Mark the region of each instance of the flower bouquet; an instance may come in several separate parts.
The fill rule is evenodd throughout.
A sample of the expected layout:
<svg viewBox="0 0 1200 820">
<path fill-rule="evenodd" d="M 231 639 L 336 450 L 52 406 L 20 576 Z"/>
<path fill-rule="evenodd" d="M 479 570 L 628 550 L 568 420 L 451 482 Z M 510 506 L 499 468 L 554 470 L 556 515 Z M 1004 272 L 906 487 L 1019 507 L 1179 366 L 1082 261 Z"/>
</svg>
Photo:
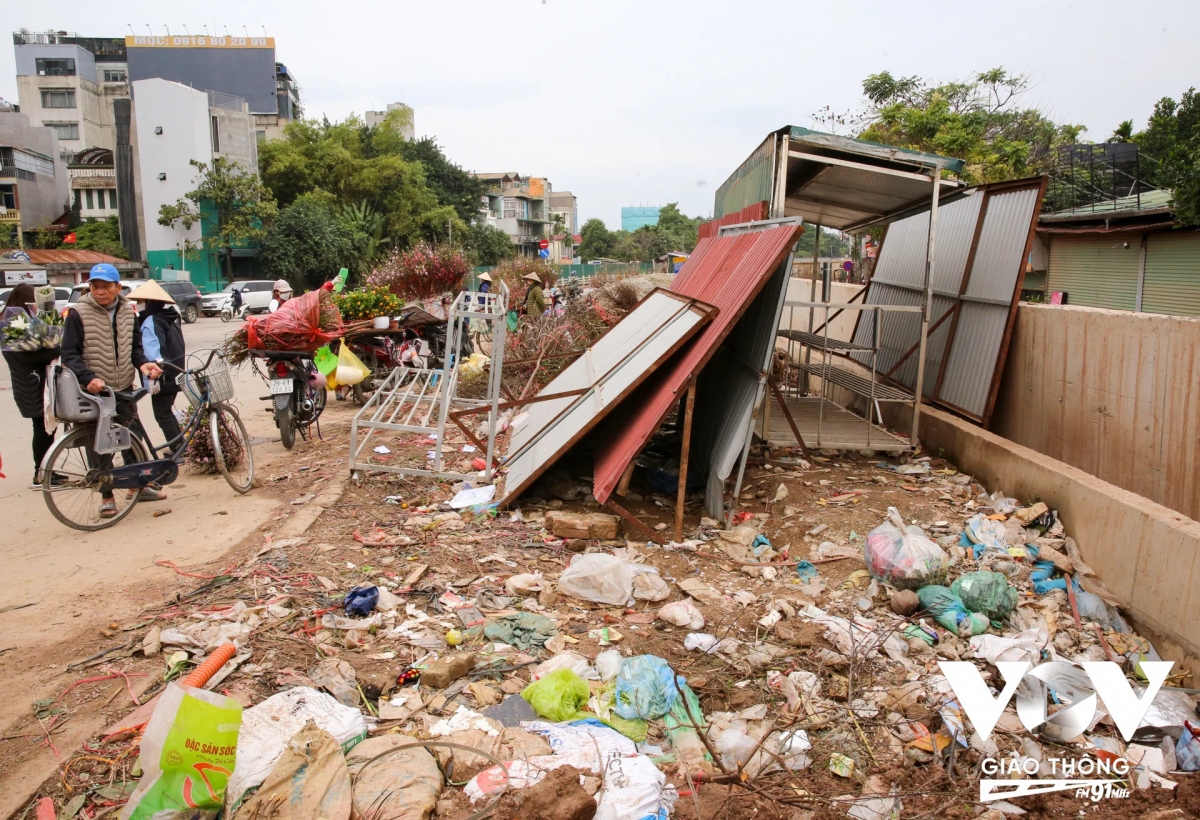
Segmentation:
<svg viewBox="0 0 1200 820">
<path fill-rule="evenodd" d="M 8 352 L 30 352 L 61 347 L 64 328 L 63 318 L 56 311 L 50 310 L 33 315 L 20 308 L 11 307 L 5 309 L 0 318 L 0 350 Z"/>
</svg>

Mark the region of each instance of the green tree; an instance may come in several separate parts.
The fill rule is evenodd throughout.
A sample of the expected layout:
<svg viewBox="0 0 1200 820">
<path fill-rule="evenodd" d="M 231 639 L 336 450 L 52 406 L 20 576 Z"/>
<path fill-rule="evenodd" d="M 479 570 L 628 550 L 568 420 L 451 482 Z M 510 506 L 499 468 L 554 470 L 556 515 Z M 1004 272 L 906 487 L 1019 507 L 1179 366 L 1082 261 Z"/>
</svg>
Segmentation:
<svg viewBox="0 0 1200 820">
<path fill-rule="evenodd" d="M 1172 205 L 1177 219 L 1186 226 L 1200 226 L 1200 96 L 1194 87 L 1188 89 L 1178 101 L 1166 96 L 1157 102 L 1145 130 L 1133 137 L 1142 153 L 1151 159 L 1152 163 L 1145 163 L 1147 177 L 1156 187 L 1173 191 Z"/>
<path fill-rule="evenodd" d="M 1029 84 L 1026 77 L 998 68 L 976 74 L 971 80 L 934 85 L 919 77 L 896 77 L 887 71 L 868 76 L 862 84 L 866 102 L 860 114 L 836 114 L 827 108 L 815 117 L 827 129 L 837 131 L 848 126 L 861 139 L 963 159 L 966 164 L 962 178 L 972 184 L 1007 180 L 1043 173 L 1051 167 L 1057 147 L 1078 142 L 1084 126 L 1055 123 L 1037 110 L 1020 106 Z"/>
<path fill-rule="evenodd" d="M 316 288 L 334 276 L 340 268 L 349 265 L 356 255 L 351 231 L 333 208 L 328 195 L 311 194 L 301 196 L 280 212 L 262 240 L 260 258 L 265 272 L 269 277 L 291 279 L 295 285 Z"/>
<path fill-rule="evenodd" d="M 75 231 L 76 235 L 76 243 L 74 247 L 81 250 L 92 250 L 122 259 L 129 259 L 128 254 L 121 242 L 118 218 L 114 214 L 103 220 L 83 222 Z"/>
<path fill-rule="evenodd" d="M 614 258 L 612 255 L 615 249 L 617 237 L 608 230 L 604 222 L 596 217 L 586 221 L 581 230 L 581 243 L 579 253 L 580 257 L 585 261 L 603 258 Z"/>
<path fill-rule="evenodd" d="M 465 244 L 467 249 L 472 252 L 477 265 L 491 266 L 496 265 L 516 255 L 516 248 L 508 234 L 490 225 L 473 225 L 468 231 Z"/>
<path fill-rule="evenodd" d="M 376 260 L 382 250 L 382 246 L 391 240 L 384 235 L 384 216 L 371 208 L 365 200 L 358 203 L 343 206 L 341 219 L 348 232 L 354 256 L 354 264 L 350 266 L 357 271 L 368 270 L 372 262 Z"/>
<path fill-rule="evenodd" d="M 468 209 L 469 190 L 461 184 L 466 173 L 446 161 L 432 141 L 409 142 L 393 127 L 369 127 L 354 116 L 340 122 L 310 120 L 293 122 L 286 128 L 284 139 L 264 142 L 260 147 L 259 157 L 262 180 L 283 207 L 303 194 L 320 190 L 331 195 L 338 208 L 366 206 L 383 217 L 382 236 L 389 237 L 395 247 L 403 249 L 421 241 L 446 241 L 450 232 L 463 236 L 478 210 L 478 196 Z M 430 187 L 426 162 L 430 163 L 441 188 Z M 393 111 L 384 124 L 403 113 Z M 409 150 L 422 160 L 407 159 Z"/>
<path fill-rule="evenodd" d="M 436 196 L 439 204 L 453 207 L 460 220 L 469 226 L 479 219 L 485 184 L 449 160 L 433 138 L 426 137 L 415 141 L 407 141 L 400 147 L 403 157 L 412 162 L 419 162 L 425 170 L 426 183 Z"/>
<path fill-rule="evenodd" d="M 233 280 L 232 248 L 263 239 L 266 226 L 276 213 L 276 202 L 257 174 L 226 158 L 216 157 L 210 165 L 191 159 L 190 164 L 197 169 L 196 187 L 173 205 L 162 205 L 159 212 L 158 224 L 173 228 L 177 223 L 187 230 L 199 223 L 202 227 L 201 247 L 222 252 L 225 258 L 227 276 Z M 192 250 L 192 243 L 187 242 L 184 251 Z"/>
<path fill-rule="evenodd" d="M 1120 123 L 1109 138 L 1109 142 L 1120 143 L 1128 143 L 1133 141 L 1133 120 L 1125 120 Z"/>
</svg>

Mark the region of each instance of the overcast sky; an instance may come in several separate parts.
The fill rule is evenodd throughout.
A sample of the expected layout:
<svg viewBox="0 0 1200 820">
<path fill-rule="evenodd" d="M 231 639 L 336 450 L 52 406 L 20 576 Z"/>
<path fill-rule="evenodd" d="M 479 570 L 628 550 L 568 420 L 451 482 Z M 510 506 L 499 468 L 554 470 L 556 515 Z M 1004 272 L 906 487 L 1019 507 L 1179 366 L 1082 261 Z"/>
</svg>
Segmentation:
<svg viewBox="0 0 1200 820">
<path fill-rule="evenodd" d="M 760 0 L 458 0 L 454 2 L 371 2 L 204 0 L 25 3 L 3 0 L 8 28 L 61 29 L 94 37 L 148 32 L 203 33 L 203 27 L 276 37 L 277 58 L 299 79 L 306 114 L 337 119 L 400 100 L 414 106 L 417 134 L 435 136 L 452 160 L 473 171 L 512 171 L 549 178 L 556 190 L 572 190 L 578 198 L 581 222 L 595 216 L 617 229 L 622 205 L 659 205 L 675 200 L 688 215 L 710 215 L 715 189 L 772 129 L 788 124 L 813 127 L 812 115 L 826 105 L 842 111 L 860 105 L 862 78 L 882 70 L 940 80 L 963 79 L 996 65 L 1027 74 L 1033 83 L 1027 99 L 1054 119 L 1085 124 L 1088 138 L 1101 142 L 1123 118 L 1143 126 L 1157 98 L 1178 95 L 1200 79 L 1200 4 L 1192 0 L 1140 4 L 1111 0 L 1070 3 L 1016 0 L 1001 3 Z M 16 101 L 13 49 L 0 47 L 0 96 Z"/>
</svg>

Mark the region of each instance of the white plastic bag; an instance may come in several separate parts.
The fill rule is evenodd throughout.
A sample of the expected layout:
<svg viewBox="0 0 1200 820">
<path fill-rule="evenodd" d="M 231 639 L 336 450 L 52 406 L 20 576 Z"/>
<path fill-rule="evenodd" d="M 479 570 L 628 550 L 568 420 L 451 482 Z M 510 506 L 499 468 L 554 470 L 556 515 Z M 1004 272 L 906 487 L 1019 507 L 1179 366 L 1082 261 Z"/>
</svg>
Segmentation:
<svg viewBox="0 0 1200 820">
<path fill-rule="evenodd" d="M 612 759 L 604 772 L 604 787 L 598 796 L 600 800 L 593 820 L 624 820 L 668 817 L 677 798 L 675 788 L 666 783 L 666 778 L 649 757 L 642 755 Z"/>
<path fill-rule="evenodd" d="M 561 575 L 558 582 L 558 591 L 563 594 L 593 602 L 611 605 L 625 605 L 631 597 L 633 582 L 629 563 L 612 555 L 603 553 L 579 554 Z"/>
<path fill-rule="evenodd" d="M 705 621 L 703 614 L 689 598 L 664 605 L 658 612 L 658 617 L 663 620 L 674 625 L 696 630 L 703 628 Z"/>
<path fill-rule="evenodd" d="M 903 519 L 896 508 L 889 506 L 887 520 L 868 534 L 864 548 L 864 557 L 871 576 L 898 589 L 915 590 L 928 585 L 939 585 L 945 582 L 949 558 L 942 548 L 927 537 L 919 527 L 905 525 Z"/>
<path fill-rule="evenodd" d="M 684 646 L 687 651 L 699 650 L 710 654 L 715 651 L 720 641 L 713 635 L 706 633 L 691 633 L 685 637 Z"/>
<path fill-rule="evenodd" d="M 613 680 L 619 672 L 623 659 L 619 650 L 615 649 L 610 649 L 598 654 L 594 662 L 594 666 L 598 673 L 602 681 L 607 682 Z"/>
<path fill-rule="evenodd" d="M 310 720 L 335 738 L 345 752 L 366 737 L 368 728 L 364 717 L 358 709 L 344 706 L 331 696 L 309 687 L 297 687 L 279 693 L 244 711 L 238 745 L 236 766 L 228 782 L 225 801 L 227 815 L 232 817 L 247 791 L 261 785 L 287 747 L 289 741 Z"/>
</svg>

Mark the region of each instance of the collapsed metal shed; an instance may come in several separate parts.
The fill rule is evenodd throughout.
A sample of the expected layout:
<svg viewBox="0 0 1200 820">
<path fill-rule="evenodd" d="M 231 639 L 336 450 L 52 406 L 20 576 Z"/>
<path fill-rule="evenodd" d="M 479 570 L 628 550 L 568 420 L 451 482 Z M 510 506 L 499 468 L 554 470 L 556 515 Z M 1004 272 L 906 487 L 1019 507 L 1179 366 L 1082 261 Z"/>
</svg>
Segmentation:
<svg viewBox="0 0 1200 820">
<path fill-rule="evenodd" d="M 1046 182 L 1043 177 L 972 187 L 960 198 L 938 209 L 937 240 L 931 283 L 931 318 L 924 360 L 923 399 L 945 407 L 986 425 L 994 406 L 1031 243 Z M 924 299 L 923 272 L 930 215 L 927 210 L 889 225 L 865 298 L 865 305 L 918 306 Z M 921 330 L 919 314 L 891 311 L 880 318 L 878 366 L 885 378 L 913 392 L 921 369 L 918 359 Z M 852 342 L 863 346 L 876 336 L 874 311 L 862 312 Z M 849 356 L 863 366 L 869 363 L 865 353 L 853 351 Z"/>
<path fill-rule="evenodd" d="M 706 508 L 717 517 L 724 511 L 723 483 L 749 443 L 754 410 L 763 393 L 795 243 L 803 230 L 798 219 L 772 220 L 721 227 L 718 235 L 701 240 L 671 286 L 671 291 L 715 306 L 719 312 L 713 321 L 688 345 L 656 372 L 655 377 L 632 395 L 607 421 L 595 457 L 594 496 L 631 518 L 612 497 L 632 469 L 634 460 L 669 413 L 687 393 L 684 428 L 685 454 L 681 458 L 679 487 L 682 496 L 688 470 L 687 442 L 692 442 L 709 481 L 706 490 Z M 691 407 L 695 408 L 697 433 L 691 434 Z"/>
<path fill-rule="evenodd" d="M 506 457 L 505 501 L 515 499 L 577 441 L 598 423 L 604 416 L 712 318 L 716 309 L 699 301 L 660 288 L 654 290 L 539 392 L 512 424 L 513 431 Z"/>
</svg>

